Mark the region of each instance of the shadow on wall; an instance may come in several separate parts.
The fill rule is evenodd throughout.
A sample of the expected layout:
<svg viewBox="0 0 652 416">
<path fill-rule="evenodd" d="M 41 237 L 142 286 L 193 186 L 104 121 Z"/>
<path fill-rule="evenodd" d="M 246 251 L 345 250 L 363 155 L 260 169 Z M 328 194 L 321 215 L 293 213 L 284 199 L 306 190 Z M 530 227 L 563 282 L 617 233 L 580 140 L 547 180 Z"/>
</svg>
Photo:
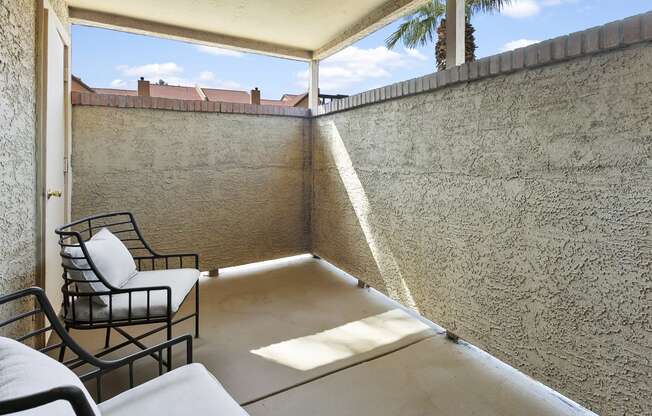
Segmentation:
<svg viewBox="0 0 652 416">
<path fill-rule="evenodd" d="M 360 231 L 375 265 L 375 274 L 379 277 L 380 281 L 373 280 L 368 282 L 378 289 L 385 292 L 392 298 L 415 311 L 420 312 L 413 296 L 404 278 L 394 255 L 390 244 L 383 231 L 377 228 L 378 221 L 374 216 L 371 204 L 363 186 L 357 174 L 345 144 L 334 121 L 329 121 L 328 129 L 331 135 L 330 139 L 325 144 L 327 153 L 330 157 L 338 174 L 341 187 L 345 191 L 356 219 Z"/>
</svg>

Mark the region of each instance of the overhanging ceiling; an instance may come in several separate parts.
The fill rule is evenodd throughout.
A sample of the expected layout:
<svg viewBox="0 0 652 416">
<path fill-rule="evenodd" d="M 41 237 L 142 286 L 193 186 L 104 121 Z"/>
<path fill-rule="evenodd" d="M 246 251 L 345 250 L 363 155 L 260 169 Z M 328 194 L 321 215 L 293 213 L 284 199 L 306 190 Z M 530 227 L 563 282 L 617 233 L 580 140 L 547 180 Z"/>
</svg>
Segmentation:
<svg viewBox="0 0 652 416">
<path fill-rule="evenodd" d="M 71 20 L 74 23 L 108 28 L 254 52 L 300 60 L 323 59 L 411 11 L 429 0 L 185 0 L 68 0 Z"/>
</svg>

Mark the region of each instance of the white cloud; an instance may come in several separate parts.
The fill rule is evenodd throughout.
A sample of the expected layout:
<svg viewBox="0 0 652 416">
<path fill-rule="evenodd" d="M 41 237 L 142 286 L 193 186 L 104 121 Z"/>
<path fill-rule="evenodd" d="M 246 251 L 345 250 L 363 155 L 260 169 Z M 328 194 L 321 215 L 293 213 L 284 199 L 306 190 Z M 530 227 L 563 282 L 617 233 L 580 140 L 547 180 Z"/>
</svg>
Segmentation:
<svg viewBox="0 0 652 416">
<path fill-rule="evenodd" d="M 243 56 L 243 53 L 235 50 L 216 47 L 212 47 L 203 45 L 197 45 L 196 48 L 199 52 L 219 56 L 239 57 Z"/>
<path fill-rule="evenodd" d="M 418 50 L 416 49 L 404 48 L 406 49 L 404 49 L 407 55 L 415 59 L 422 61 L 427 61 L 429 57 L 427 57 Z"/>
<path fill-rule="evenodd" d="M 116 67 L 122 77 L 135 79 L 142 77 L 151 82 L 156 82 L 161 79 L 171 85 L 191 86 L 196 85 L 209 88 L 240 89 L 241 85 L 235 81 L 219 79 L 212 71 L 201 71 L 197 77 L 186 77 L 184 68 L 173 62 L 167 63 L 155 63 L 138 66 L 134 66 L 120 65 Z M 115 88 L 124 88 L 129 85 L 134 84 L 136 81 L 126 82 L 121 79 L 115 79 L 111 85 Z M 121 86 L 114 86 L 114 83 Z"/>
<path fill-rule="evenodd" d="M 510 4 L 504 7 L 501 12 L 503 14 L 513 18 L 526 18 L 539 14 L 543 8 L 548 7 L 559 6 L 565 4 L 576 4 L 581 2 L 583 0 L 513 0 Z"/>
<path fill-rule="evenodd" d="M 126 89 L 128 86 L 127 82 L 121 79 L 113 79 L 110 84 L 111 88 L 122 89 Z"/>
<path fill-rule="evenodd" d="M 207 85 L 199 85 L 206 88 L 228 89 L 231 90 L 240 90 L 245 89 L 241 84 L 235 81 L 229 80 L 216 80 L 212 83 Z"/>
<path fill-rule="evenodd" d="M 506 6 L 502 9 L 501 13 L 513 18 L 524 18 L 532 16 L 537 14 L 541 11 L 541 6 L 534 0 L 516 0 Z"/>
<path fill-rule="evenodd" d="M 208 88 L 231 89 L 242 89 L 242 85 L 234 81 L 218 79 L 213 72 L 209 71 L 202 71 L 197 79 L 196 84 L 202 87 Z"/>
<path fill-rule="evenodd" d="M 184 72 L 184 68 L 173 62 L 168 62 L 166 63 L 155 63 L 132 67 L 125 65 L 120 65 L 115 68 L 123 75 L 121 76 L 136 78 L 143 77 L 154 82 L 162 79 L 171 84 L 179 84 L 182 79 L 180 75 Z"/>
<path fill-rule="evenodd" d="M 319 73 L 320 79 L 320 89 L 332 92 L 339 92 L 346 88 L 358 83 L 373 79 L 390 78 L 393 70 L 408 67 L 422 60 L 422 54 L 417 51 L 402 53 L 390 50 L 383 46 L 375 48 L 365 49 L 354 46 L 350 46 L 323 61 L 320 65 Z M 309 75 L 307 70 L 297 73 L 298 85 L 305 89 L 308 85 Z"/>
<path fill-rule="evenodd" d="M 541 5 L 545 7 L 552 6 L 556 6 L 564 4 L 576 4 L 581 2 L 583 0 L 540 0 Z"/>
<path fill-rule="evenodd" d="M 501 48 L 501 52 L 511 51 L 512 50 L 528 46 L 540 42 L 539 40 L 521 39 L 520 39 L 508 42 Z"/>
<path fill-rule="evenodd" d="M 209 71 L 202 71 L 199 76 L 199 80 L 204 81 L 210 81 L 214 80 L 215 76 L 213 72 Z"/>
</svg>

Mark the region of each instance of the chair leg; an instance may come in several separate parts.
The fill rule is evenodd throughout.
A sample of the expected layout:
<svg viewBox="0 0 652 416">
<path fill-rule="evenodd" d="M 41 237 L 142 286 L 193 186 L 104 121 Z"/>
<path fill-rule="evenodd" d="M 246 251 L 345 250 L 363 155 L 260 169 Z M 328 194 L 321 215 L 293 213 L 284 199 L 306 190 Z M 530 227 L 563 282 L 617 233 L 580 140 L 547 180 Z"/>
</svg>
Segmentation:
<svg viewBox="0 0 652 416">
<path fill-rule="evenodd" d="M 106 328 L 105 343 L 104 347 L 105 349 L 109 348 L 110 342 L 110 332 L 111 328 L 109 327 Z"/>
<path fill-rule="evenodd" d="M 199 338 L 199 321 L 200 306 L 199 301 L 200 303 L 199 296 L 199 281 L 198 279 L 195 285 L 195 338 Z"/>
<path fill-rule="evenodd" d="M 60 348 L 59 355 L 59 362 L 63 362 L 64 360 L 66 348 L 66 346 L 62 339 L 62 344 Z M 66 324 L 64 327 L 64 328 L 67 333 L 69 332 L 69 328 Z"/>
<path fill-rule="evenodd" d="M 171 346 L 167 348 L 167 366 L 168 372 L 172 370 L 172 348 Z M 172 323 L 171 316 L 168 320 L 166 331 L 167 331 L 167 340 L 170 340 L 172 337 Z"/>
</svg>

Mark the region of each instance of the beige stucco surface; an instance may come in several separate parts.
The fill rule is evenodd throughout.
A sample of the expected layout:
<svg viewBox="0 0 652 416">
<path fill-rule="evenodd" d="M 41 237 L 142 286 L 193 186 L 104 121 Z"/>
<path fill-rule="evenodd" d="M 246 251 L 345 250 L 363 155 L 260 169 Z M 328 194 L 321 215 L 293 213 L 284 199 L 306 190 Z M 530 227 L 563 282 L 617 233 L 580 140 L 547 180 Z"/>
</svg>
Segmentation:
<svg viewBox="0 0 652 416">
<path fill-rule="evenodd" d="M 10 0 L 0 2 L 0 127 L 0 202 L 0 293 L 5 294 L 34 284 L 36 265 L 36 167 L 35 154 L 36 130 L 36 2 L 29 0 Z M 13 303 L 0 308 L 0 320 L 21 310 L 23 306 Z M 61 0 L 50 1 L 62 22 L 67 23 L 67 11 Z M 19 323 L 24 328 L 10 327 L 3 331 L 9 332 L 22 331 L 31 324 L 28 319 Z"/>
<path fill-rule="evenodd" d="M 49 3 L 52 9 L 55 13 L 64 27 L 65 31 L 69 31 L 69 17 L 67 0 L 47 0 Z"/>
<path fill-rule="evenodd" d="M 77 218 L 105 211 L 128 210 L 135 214 L 147 240 L 159 251 L 191 251 L 200 253 L 201 266 L 204 270 L 304 253 L 309 250 L 309 224 L 305 205 L 309 200 L 309 175 L 305 174 L 309 151 L 309 120 L 300 118 L 211 113 L 178 112 L 157 110 L 75 106 L 73 110 L 73 189 L 72 216 Z"/>
<path fill-rule="evenodd" d="M 423 3 L 423 0 L 411 5 L 409 0 L 365 0 L 347 1 L 339 0 L 328 2 L 317 0 L 303 0 L 299 2 L 292 0 L 260 1 L 234 0 L 217 2 L 213 0 L 194 0 L 191 7 L 177 0 L 141 0 L 136 2 L 95 0 L 68 0 L 71 7 L 149 21 L 154 29 L 158 23 L 177 29 L 168 29 L 172 32 L 183 32 L 183 28 L 222 35 L 232 38 L 249 40 L 249 45 L 244 47 L 250 50 L 256 50 L 257 42 L 264 42 L 270 45 L 276 45 L 278 49 L 291 48 L 308 52 L 315 51 L 339 39 L 344 32 L 354 36 L 357 30 L 367 34 L 370 27 L 379 27 L 389 22 L 384 19 L 388 14 L 396 19 L 402 14 L 397 12 L 403 9 L 403 14 Z M 224 38 L 223 43 L 227 45 L 240 42 L 228 42 L 229 38 Z M 304 57 L 310 59 L 310 53 Z M 151 13 L 156 8 L 157 13 Z"/>
<path fill-rule="evenodd" d="M 27 0 L 16 1 L 0 2 L 0 78 L 0 160 L 0 260 L 0 293 L 8 293 L 33 284 L 35 279 L 35 163 L 34 159 L 35 139 L 35 73 L 34 69 L 35 55 L 35 5 L 33 1 Z M 0 319 L 18 311 L 18 305 L 11 305 L 0 310 Z"/>
<path fill-rule="evenodd" d="M 652 348 L 651 306 L 652 222 L 652 45 L 647 44 L 532 70 L 522 71 L 313 119 L 314 200 L 312 206 L 312 251 L 358 277 L 494 355 L 600 414 L 652 414 L 650 385 Z"/>
</svg>

